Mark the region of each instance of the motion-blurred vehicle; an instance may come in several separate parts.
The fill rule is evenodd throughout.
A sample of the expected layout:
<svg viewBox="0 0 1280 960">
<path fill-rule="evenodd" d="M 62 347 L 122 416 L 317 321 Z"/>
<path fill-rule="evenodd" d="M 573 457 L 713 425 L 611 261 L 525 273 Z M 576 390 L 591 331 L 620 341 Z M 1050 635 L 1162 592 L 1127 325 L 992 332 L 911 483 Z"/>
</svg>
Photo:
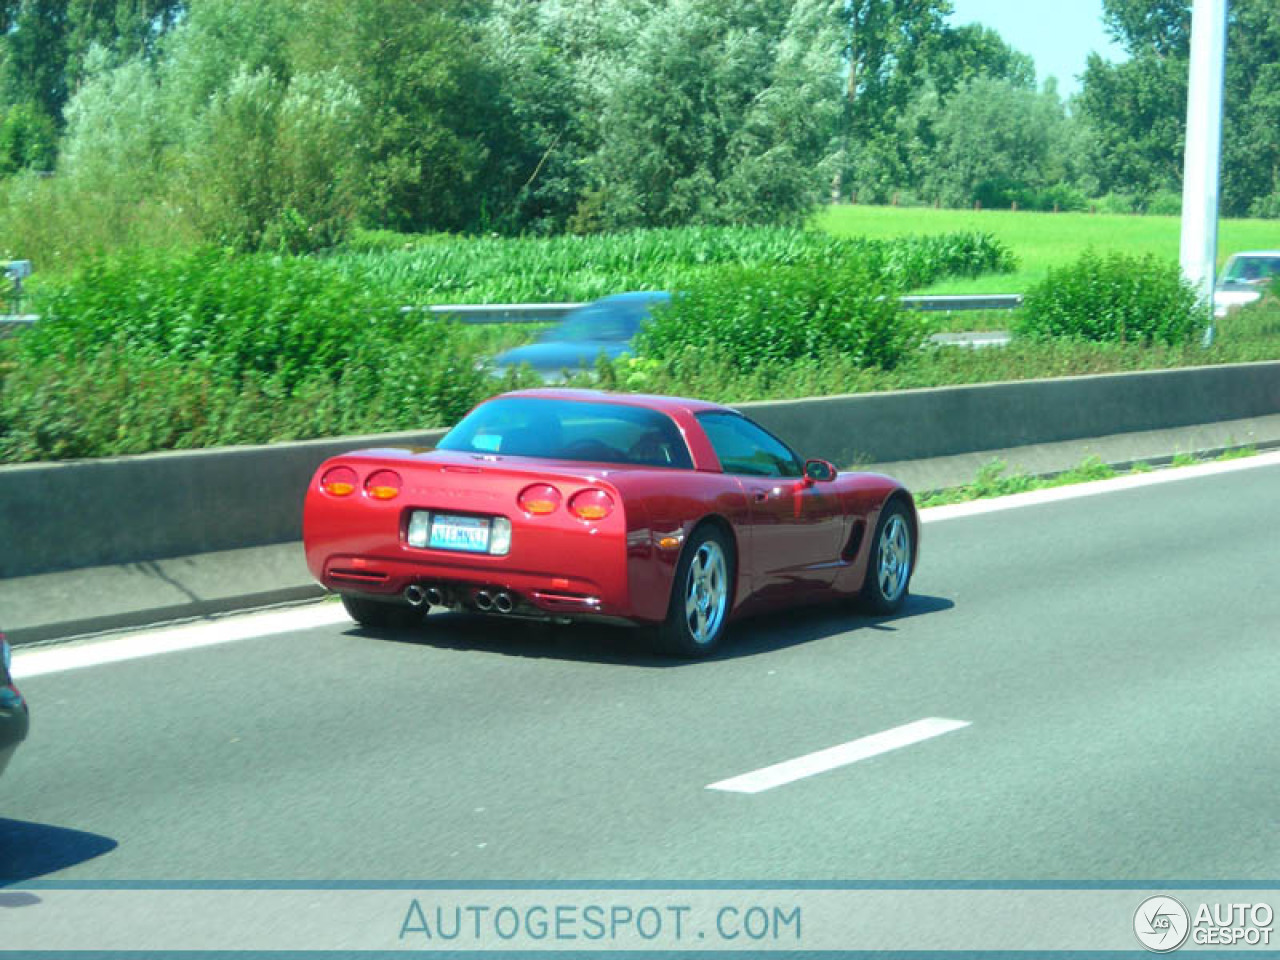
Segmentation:
<svg viewBox="0 0 1280 960">
<path fill-rule="evenodd" d="M 1280 277 L 1280 250 L 1239 252 L 1228 258 L 1216 285 L 1214 295 L 1214 312 L 1216 317 L 1223 317 L 1233 310 L 1260 300 L 1267 288 Z"/>
<path fill-rule="evenodd" d="M 27 737 L 29 723 L 29 716 L 27 704 L 15 685 L 10 672 L 11 660 L 11 648 L 4 636 L 0 633 L 0 774 L 4 771 L 20 743 Z"/>
<path fill-rule="evenodd" d="M 700 400 L 545 388 L 503 394 L 478 405 L 430 451 L 399 448 L 359 450 L 327 460 L 313 476 L 304 504 L 304 543 L 309 570 L 322 585 L 339 593 L 352 619 L 369 628 L 415 626 L 430 607 L 557 621 L 601 621 L 647 628 L 660 648 L 696 658 L 718 648 L 730 620 L 763 608 L 806 604 L 825 598 L 858 597 L 866 609 L 879 614 L 895 613 L 905 601 L 917 557 L 919 525 L 913 498 L 901 484 L 885 475 L 838 471 L 825 460 L 804 460 L 772 434 L 734 410 Z"/>
<path fill-rule="evenodd" d="M 655 307 L 670 302 L 671 296 L 668 292 L 642 291 L 611 295 L 576 308 L 554 327 L 541 334 L 536 342 L 506 351 L 495 358 L 496 373 L 503 375 L 512 368 L 527 364 L 548 383 L 560 380 L 566 374 L 592 369 L 601 353 L 613 361 L 631 351 L 633 339 Z"/>
</svg>

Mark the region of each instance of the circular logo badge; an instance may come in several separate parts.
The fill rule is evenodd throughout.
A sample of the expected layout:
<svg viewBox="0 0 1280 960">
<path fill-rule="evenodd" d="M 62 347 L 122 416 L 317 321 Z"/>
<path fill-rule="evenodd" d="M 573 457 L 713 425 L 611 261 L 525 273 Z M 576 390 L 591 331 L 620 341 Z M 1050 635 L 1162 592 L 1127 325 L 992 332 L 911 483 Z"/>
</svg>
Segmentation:
<svg viewBox="0 0 1280 960">
<path fill-rule="evenodd" d="M 1148 898 L 1137 909 L 1133 922 L 1134 932 L 1139 942 L 1149 951 L 1160 953 L 1170 952 L 1182 946 L 1189 933 L 1190 919 L 1186 908 L 1175 898 L 1161 895 Z"/>
</svg>

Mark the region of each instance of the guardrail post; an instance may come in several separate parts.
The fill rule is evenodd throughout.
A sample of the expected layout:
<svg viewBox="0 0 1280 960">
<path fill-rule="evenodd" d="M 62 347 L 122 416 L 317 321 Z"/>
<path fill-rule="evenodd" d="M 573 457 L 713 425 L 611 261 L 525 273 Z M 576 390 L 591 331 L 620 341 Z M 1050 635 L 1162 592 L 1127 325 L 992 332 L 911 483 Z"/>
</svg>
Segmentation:
<svg viewBox="0 0 1280 960">
<path fill-rule="evenodd" d="M 24 294 L 22 283 L 24 279 L 32 274 L 33 268 L 30 260 L 10 260 L 5 269 L 6 275 L 13 284 L 9 296 L 11 304 L 10 313 L 21 314 Z"/>
</svg>

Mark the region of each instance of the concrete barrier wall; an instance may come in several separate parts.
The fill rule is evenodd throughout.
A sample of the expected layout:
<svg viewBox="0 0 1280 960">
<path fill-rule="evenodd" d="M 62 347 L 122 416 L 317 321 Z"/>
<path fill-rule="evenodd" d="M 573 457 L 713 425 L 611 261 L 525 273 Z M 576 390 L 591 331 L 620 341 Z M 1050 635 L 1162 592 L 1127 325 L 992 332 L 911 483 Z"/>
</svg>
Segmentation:
<svg viewBox="0 0 1280 960">
<path fill-rule="evenodd" d="M 300 539 L 302 494 L 313 471 L 326 457 L 361 446 L 435 444 L 442 430 L 251 447 L 228 448 L 79 462 L 0 467 L 0 578 L 110 564 L 120 564 Z M 907 460 L 1145 430 L 1163 429 L 1280 413 L 1280 362 L 931 389 L 742 405 L 742 409 L 807 456 L 823 457 L 840 465 Z"/>
<path fill-rule="evenodd" d="M 1147 430 L 1166 429 L 1280 413 L 1280 362 L 1257 363 L 927 389 L 802 400 L 738 405 L 740 409 L 786 440 L 805 456 L 823 457 L 839 465 L 909 460 Z"/>
<path fill-rule="evenodd" d="M 330 456 L 361 446 L 398 445 L 433 445 L 445 431 L 435 430 L 262 446 L 234 447 L 71 462 L 0 467 L 0 578 L 101 565 L 128 563 L 297 540 L 301 535 L 301 505 L 305 489 L 316 467 Z"/>
</svg>

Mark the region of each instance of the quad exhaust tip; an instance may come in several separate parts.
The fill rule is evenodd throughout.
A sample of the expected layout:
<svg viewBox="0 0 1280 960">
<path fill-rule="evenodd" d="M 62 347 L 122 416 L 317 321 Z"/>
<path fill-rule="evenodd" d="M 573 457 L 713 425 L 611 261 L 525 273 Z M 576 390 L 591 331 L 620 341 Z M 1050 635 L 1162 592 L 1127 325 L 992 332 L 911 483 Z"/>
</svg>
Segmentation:
<svg viewBox="0 0 1280 960">
<path fill-rule="evenodd" d="M 487 590 L 478 590 L 474 596 L 474 601 L 477 608 L 483 611 L 488 611 L 494 608 L 494 602 L 493 598 Z"/>
<path fill-rule="evenodd" d="M 426 606 L 431 607 L 445 605 L 445 597 L 443 591 L 437 587 L 424 587 L 418 584 L 412 584 L 405 588 L 403 595 L 407 602 L 416 607 Z"/>
<path fill-rule="evenodd" d="M 514 608 L 514 603 L 510 595 L 504 592 L 500 592 L 493 597 L 493 607 L 499 612 L 505 614 L 510 613 Z"/>
</svg>

